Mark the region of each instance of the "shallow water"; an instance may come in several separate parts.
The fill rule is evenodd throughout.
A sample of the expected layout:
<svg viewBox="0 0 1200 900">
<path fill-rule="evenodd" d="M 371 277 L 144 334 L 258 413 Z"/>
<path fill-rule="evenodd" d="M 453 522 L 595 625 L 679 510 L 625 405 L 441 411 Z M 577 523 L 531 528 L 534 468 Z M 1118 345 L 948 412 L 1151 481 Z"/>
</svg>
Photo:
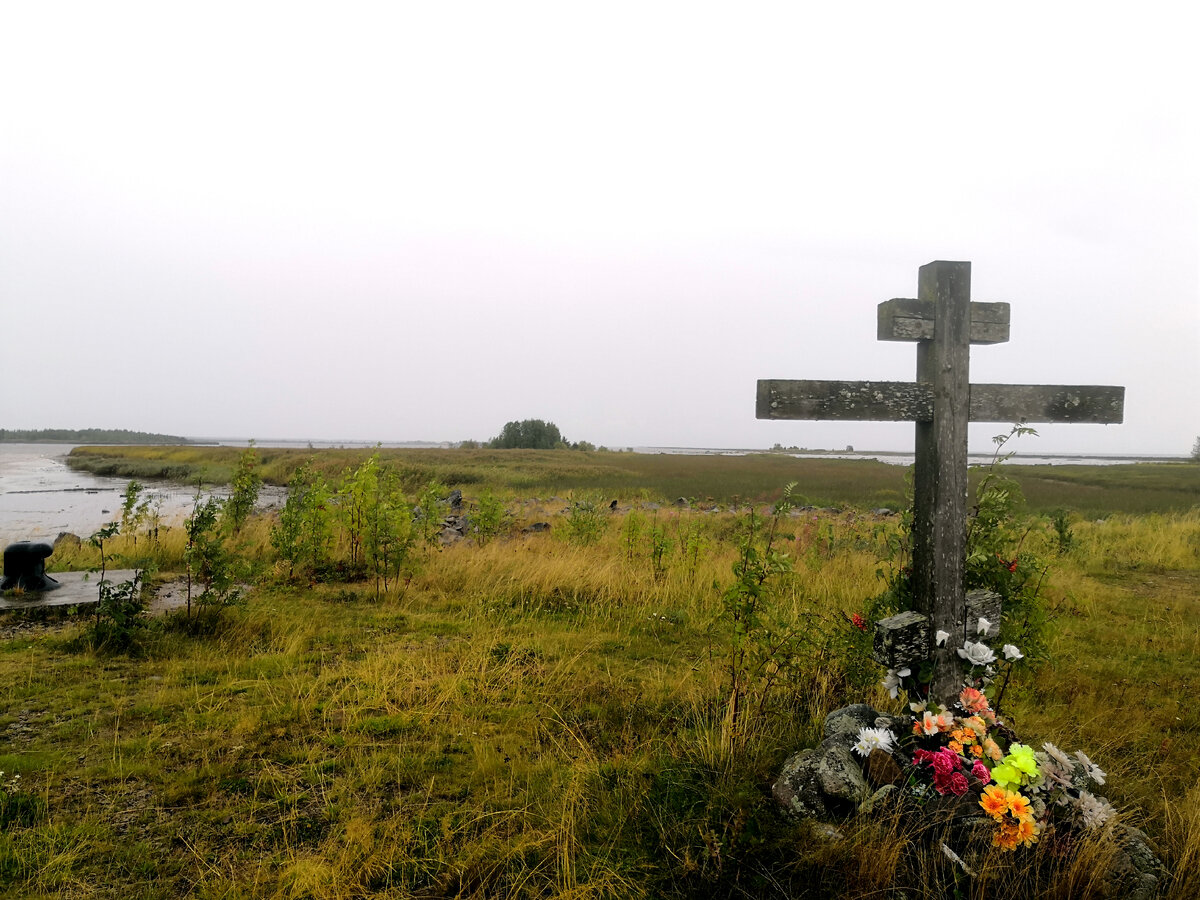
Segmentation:
<svg viewBox="0 0 1200 900">
<path fill-rule="evenodd" d="M 52 542 L 62 532 L 73 533 L 85 539 L 108 523 L 120 520 L 122 497 L 129 479 L 100 477 L 72 470 L 65 465 L 65 456 L 74 445 L 0 443 L 0 547 L 21 540 Z M 142 496 L 158 509 L 162 523 L 167 525 L 180 523 L 192 507 L 196 490 L 188 486 L 155 482 L 147 485 Z"/>
</svg>

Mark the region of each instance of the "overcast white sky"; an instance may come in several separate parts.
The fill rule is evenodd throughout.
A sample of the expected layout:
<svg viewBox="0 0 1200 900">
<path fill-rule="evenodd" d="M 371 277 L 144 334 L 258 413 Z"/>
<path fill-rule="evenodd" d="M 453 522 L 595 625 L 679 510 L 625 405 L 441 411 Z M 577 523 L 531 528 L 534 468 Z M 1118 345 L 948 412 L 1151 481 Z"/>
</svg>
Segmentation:
<svg viewBox="0 0 1200 900">
<path fill-rule="evenodd" d="M 906 380 L 915 374 L 915 345 L 876 342 L 876 304 L 915 293 L 918 266 L 936 259 L 973 261 L 973 298 L 1012 303 L 1011 343 L 973 349 L 973 381 L 1126 385 L 1124 426 L 1045 425 L 1029 451 L 1188 452 L 1200 428 L 1200 138 L 1195 40 L 1178 4 L 750 3 L 4 3 L 0 8 L 0 428 L 120 427 L 199 436 L 389 440 L 489 438 L 509 419 L 550 418 L 573 440 L 632 445 L 912 448 L 912 425 L 756 421 L 755 380 L 765 377 Z M 984 450 L 1002 425 L 974 425 L 971 448 Z"/>
</svg>

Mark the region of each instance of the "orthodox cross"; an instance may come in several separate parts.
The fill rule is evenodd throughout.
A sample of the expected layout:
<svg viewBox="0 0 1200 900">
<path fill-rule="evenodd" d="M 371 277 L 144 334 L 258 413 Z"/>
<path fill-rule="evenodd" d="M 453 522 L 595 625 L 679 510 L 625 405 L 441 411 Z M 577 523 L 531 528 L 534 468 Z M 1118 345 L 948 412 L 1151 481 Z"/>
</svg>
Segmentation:
<svg viewBox="0 0 1200 900">
<path fill-rule="evenodd" d="M 1122 423 L 1124 387 L 971 384 L 969 380 L 969 345 L 1008 342 L 1010 304 L 970 301 L 970 262 L 935 261 L 919 268 L 918 299 L 891 299 L 878 306 L 878 339 L 917 342 L 917 382 L 759 380 L 755 417 L 769 419 L 915 421 L 916 427 L 912 545 L 913 591 L 921 618 L 919 640 L 936 664 L 931 696 L 941 701 L 955 696 L 962 684 L 962 668 L 956 652 L 968 637 L 968 602 L 965 591 L 968 421 L 1019 422 Z M 931 637 L 938 630 L 951 636 L 939 647 Z"/>
</svg>

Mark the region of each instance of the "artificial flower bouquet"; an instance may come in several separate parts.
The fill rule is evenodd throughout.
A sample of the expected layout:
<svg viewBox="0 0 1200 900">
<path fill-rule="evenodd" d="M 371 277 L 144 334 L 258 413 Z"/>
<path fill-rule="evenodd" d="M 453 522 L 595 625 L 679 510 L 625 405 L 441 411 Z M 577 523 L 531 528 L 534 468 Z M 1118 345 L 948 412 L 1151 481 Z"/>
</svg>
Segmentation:
<svg viewBox="0 0 1200 900">
<path fill-rule="evenodd" d="M 983 642 L 968 642 L 957 652 L 970 666 L 968 682 L 948 709 L 923 700 L 911 704 L 911 732 L 897 737 L 890 728 L 861 728 L 853 751 L 865 758 L 880 750 L 909 763 L 903 788 L 919 804 L 938 797 L 957 798 L 965 805 L 973 801 L 995 823 L 992 844 L 1007 851 L 1033 844 L 1051 828 L 1100 828 L 1115 812 L 1108 802 L 1090 791 L 1105 782 L 1105 773 L 1081 751 L 1069 756 L 1047 741 L 1039 751 L 1021 743 L 992 708 L 990 699 L 980 688 L 992 684 L 998 662 L 995 653 Z M 908 669 L 890 670 L 884 684 L 894 699 L 912 674 Z M 1023 657 L 1017 647 L 1005 645 L 1002 651 L 1008 666 Z M 978 632 L 985 633 L 989 624 L 981 620 Z M 946 639 L 938 633 L 939 643 Z"/>
</svg>

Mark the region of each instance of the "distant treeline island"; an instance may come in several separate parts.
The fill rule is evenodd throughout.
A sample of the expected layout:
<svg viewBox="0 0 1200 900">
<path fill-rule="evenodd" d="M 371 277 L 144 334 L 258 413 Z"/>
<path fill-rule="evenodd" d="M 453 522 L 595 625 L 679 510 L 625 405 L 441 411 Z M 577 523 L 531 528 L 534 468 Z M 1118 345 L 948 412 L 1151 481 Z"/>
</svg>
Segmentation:
<svg viewBox="0 0 1200 900">
<path fill-rule="evenodd" d="M 0 442 L 15 443 L 78 443 L 103 444 L 190 444 L 195 442 L 181 436 L 117 429 L 86 428 L 88 429 L 36 429 L 28 430 L 0 429 Z"/>
</svg>

